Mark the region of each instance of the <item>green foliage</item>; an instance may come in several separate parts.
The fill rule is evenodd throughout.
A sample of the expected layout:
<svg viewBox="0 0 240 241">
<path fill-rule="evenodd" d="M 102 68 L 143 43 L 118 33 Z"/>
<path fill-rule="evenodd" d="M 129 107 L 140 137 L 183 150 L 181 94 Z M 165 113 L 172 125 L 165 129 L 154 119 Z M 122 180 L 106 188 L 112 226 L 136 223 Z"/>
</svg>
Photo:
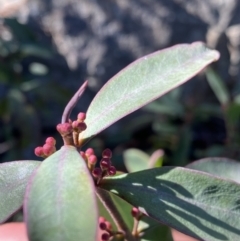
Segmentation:
<svg viewBox="0 0 240 241">
<path fill-rule="evenodd" d="M 138 207 L 146 214 L 184 233 L 196 238 L 203 240 L 238 240 L 240 233 L 240 224 L 238 204 L 240 200 L 240 185 L 234 182 L 217 178 L 203 173 L 187 169 L 175 167 L 162 167 L 118 176 L 106 179 L 102 182 L 101 187 L 118 195 L 133 205 Z"/>
<path fill-rule="evenodd" d="M 163 150 L 158 150 L 150 156 L 136 149 L 127 150 L 124 157 L 130 174 L 118 174 L 113 177 L 104 177 L 113 175 L 117 172 L 111 161 L 112 154 L 110 150 L 105 150 L 99 167 L 95 167 L 96 163 L 96 157 L 91 149 L 78 153 L 76 147 L 97 134 L 121 118 L 138 109 L 187 81 L 212 62 L 218 59 L 220 54 L 216 51 L 208 49 L 204 44 L 199 42 L 192 44 L 182 44 L 152 54 L 141 58 L 130 65 L 112 78 L 99 92 L 93 100 L 88 109 L 86 119 L 71 121 L 66 118 L 57 128 L 63 139 L 65 145 L 57 152 L 54 144 L 45 143 L 43 147 L 38 147 L 38 155 L 46 158 L 37 170 L 29 164 L 24 165 L 24 173 L 15 165 L 13 179 L 6 176 L 11 170 L 11 165 L 0 164 L 0 171 L 4 170 L 3 180 L 0 187 L 6 197 L 17 196 L 16 200 L 10 205 L 4 200 L 5 196 L 0 196 L 2 221 L 12 215 L 23 203 L 23 195 L 26 189 L 24 204 L 24 216 L 30 241 L 43 241 L 62 240 L 67 241 L 84 240 L 95 241 L 98 225 L 103 224 L 102 228 L 106 235 L 113 236 L 113 240 L 146 240 L 153 241 L 161 238 L 167 241 L 172 241 L 169 226 L 201 240 L 238 240 L 240 233 L 239 212 L 240 184 L 226 179 L 221 179 L 215 175 L 213 166 L 218 166 L 221 177 L 230 177 L 235 174 L 233 169 L 239 166 L 232 162 L 232 166 L 229 170 L 229 176 L 224 174 L 224 169 L 227 161 L 208 160 L 207 169 L 202 161 L 192 164 L 191 168 L 211 173 L 210 174 L 185 168 L 173 167 L 155 167 L 162 165 Z M 184 126 L 179 133 L 179 144 L 175 151 L 174 159 L 184 165 L 190 141 L 191 135 L 188 126 Z M 177 92 L 172 92 L 172 97 L 164 100 L 174 103 L 169 109 L 161 106 L 160 110 L 170 115 L 184 116 L 185 108 L 179 108 Z M 154 127 L 161 131 L 167 127 L 167 133 L 176 133 L 177 129 L 172 126 L 164 126 L 160 122 Z M 80 92 L 77 92 L 64 111 L 69 116 Z M 41 75 L 46 73 L 46 69 L 41 65 L 32 64 L 32 70 Z M 107 222 L 98 220 L 98 214 L 102 215 L 113 224 L 111 228 L 107 227 Z M 153 111 L 157 110 L 160 105 L 147 106 Z M 15 98 L 23 99 L 21 93 L 11 95 Z M 15 186 L 20 180 L 22 184 L 20 190 Z M 12 189 L 5 188 L 6 181 Z M 227 102 L 220 94 L 222 102 Z M 16 30 L 21 38 L 21 33 Z"/>
<path fill-rule="evenodd" d="M 219 53 L 213 50 L 206 48 L 206 46 L 199 42 L 192 44 L 183 44 L 154 53 L 137 60 L 121 71 L 105 84 L 92 101 L 87 111 L 87 116 L 86 123 L 88 127 L 81 138 L 85 139 L 90 138 L 106 128 L 118 120 L 147 104 L 187 81 L 209 64 L 219 58 Z"/>
<path fill-rule="evenodd" d="M 96 239 L 97 232 L 98 214 L 96 206 L 96 200 L 94 190 L 93 181 L 87 168 L 84 160 L 73 146 L 64 146 L 59 150 L 45 160 L 30 180 L 27 188 L 24 206 L 24 217 L 27 224 L 28 233 L 30 240 L 37 241 L 63 240 L 67 241 L 74 240 L 84 240 L 91 241 Z"/>
<path fill-rule="evenodd" d="M 0 201 L 1 199 L 0 206 L 0 223 L 4 222 L 10 217 L 19 209 L 21 208 L 23 201 L 25 190 L 30 177 L 33 172 L 41 163 L 37 161 L 16 161 L 14 162 L 10 162 L 4 163 L 0 165 Z"/>
</svg>

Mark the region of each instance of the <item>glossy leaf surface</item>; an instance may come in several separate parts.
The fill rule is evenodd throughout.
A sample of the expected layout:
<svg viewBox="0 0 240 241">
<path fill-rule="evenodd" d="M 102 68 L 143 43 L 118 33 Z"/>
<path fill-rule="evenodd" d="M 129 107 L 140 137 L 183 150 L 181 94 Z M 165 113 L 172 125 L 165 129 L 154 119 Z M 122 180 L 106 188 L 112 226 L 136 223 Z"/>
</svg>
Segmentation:
<svg viewBox="0 0 240 241">
<path fill-rule="evenodd" d="M 107 190 L 111 191 L 120 196 L 131 204 L 140 208 L 143 212 L 165 224 L 174 228 L 188 235 L 201 240 L 209 240 L 213 241 L 226 240 L 230 241 L 239 239 L 240 231 L 240 210 L 239 206 L 240 200 L 240 185 L 233 181 L 220 179 L 205 173 L 180 167 L 162 167 L 123 175 L 105 179 L 100 186 Z"/>
<path fill-rule="evenodd" d="M 12 162 L 8 162 L 0 164 L 0 223 L 5 221 L 19 209 L 22 205 L 26 187 L 29 179 L 35 169 L 39 166 L 41 162 L 37 161 L 14 161 Z"/>
<path fill-rule="evenodd" d="M 95 195 L 95 188 L 90 174 L 86 166 L 85 162 L 77 151 L 75 147 L 69 146 L 64 146 L 59 150 L 45 160 L 31 179 L 26 192 L 26 199 L 24 203 L 24 214 L 27 225 L 29 239 L 32 241 L 51 241 L 55 240 L 62 241 L 74 241 L 78 240 L 95 241 L 97 232 L 98 212 Z"/>
<path fill-rule="evenodd" d="M 194 76 L 206 66 L 219 58 L 219 54 L 217 51 L 208 49 L 202 42 L 197 42 L 192 44 L 182 44 L 156 52 L 141 58 L 131 64 L 121 71 L 106 83 L 102 89 L 100 90 L 91 103 L 87 111 L 86 123 L 88 127 L 81 136 L 81 138 L 89 138 L 97 134 L 118 120 L 163 95 L 174 88 L 182 84 Z"/>
<path fill-rule="evenodd" d="M 216 176 L 233 180 L 236 182 L 240 183 L 240 163 L 236 161 L 226 158 L 221 158 L 213 157 L 211 158 L 205 158 L 191 163 L 186 167 L 188 168 L 205 172 L 212 174 Z"/>
</svg>

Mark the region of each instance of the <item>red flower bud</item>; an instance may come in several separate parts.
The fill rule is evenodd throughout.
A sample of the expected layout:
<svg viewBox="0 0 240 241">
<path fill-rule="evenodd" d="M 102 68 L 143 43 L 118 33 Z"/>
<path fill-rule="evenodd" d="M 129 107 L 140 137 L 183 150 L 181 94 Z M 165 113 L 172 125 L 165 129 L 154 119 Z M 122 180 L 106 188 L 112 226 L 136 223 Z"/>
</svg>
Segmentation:
<svg viewBox="0 0 240 241">
<path fill-rule="evenodd" d="M 113 176 L 117 173 L 115 172 L 117 172 L 115 167 L 114 166 L 110 166 L 108 170 L 108 175 Z"/>
<path fill-rule="evenodd" d="M 107 226 L 105 222 L 106 221 L 102 222 L 99 222 L 99 228 L 102 230 L 107 230 Z"/>
<path fill-rule="evenodd" d="M 112 226 L 110 222 L 106 221 L 105 220 L 106 227 L 107 225 L 107 230 L 112 230 Z"/>
<path fill-rule="evenodd" d="M 36 156 L 43 157 L 44 155 L 43 151 L 43 147 L 39 146 L 35 148 L 34 152 Z"/>
<path fill-rule="evenodd" d="M 54 146 L 56 145 L 56 140 L 52 137 L 48 137 L 45 142 L 47 144 Z"/>
<path fill-rule="evenodd" d="M 64 136 L 70 134 L 73 130 L 72 125 L 69 123 L 62 123 L 64 124 L 59 124 L 57 125 L 57 129 L 60 134 Z"/>
<path fill-rule="evenodd" d="M 110 165 L 111 167 L 111 163 L 110 159 L 106 158 L 103 158 L 100 163 L 100 165 L 102 169 L 102 170 L 106 170 L 109 169 Z"/>
<path fill-rule="evenodd" d="M 94 155 L 90 155 L 88 158 L 88 163 L 91 165 L 95 165 L 97 161 L 97 157 Z"/>
<path fill-rule="evenodd" d="M 93 177 L 97 179 L 97 178 L 101 178 L 102 174 L 102 170 L 98 167 L 97 167 L 93 169 L 92 173 Z"/>
<path fill-rule="evenodd" d="M 78 121 L 83 122 L 86 118 L 86 114 L 84 112 L 80 112 L 77 117 Z"/>
<path fill-rule="evenodd" d="M 105 149 L 102 153 L 102 157 L 105 158 L 111 158 L 112 156 L 112 151 L 109 149 Z"/>
<path fill-rule="evenodd" d="M 55 152 L 55 146 L 53 146 L 49 144 L 44 144 L 43 147 L 43 152 L 45 156 L 49 156 Z"/>
<path fill-rule="evenodd" d="M 93 148 L 88 148 L 85 152 L 86 156 L 94 155 L 94 151 Z"/>
<path fill-rule="evenodd" d="M 98 221 L 100 222 L 98 223 L 105 222 L 106 221 L 104 217 L 100 216 Z"/>
<path fill-rule="evenodd" d="M 133 207 L 131 211 L 132 216 L 136 218 L 139 216 L 140 212 L 138 208 L 134 207 Z"/>
<path fill-rule="evenodd" d="M 110 234 L 108 233 L 103 233 L 101 237 L 102 239 L 102 241 L 108 241 L 110 238 Z"/>
</svg>

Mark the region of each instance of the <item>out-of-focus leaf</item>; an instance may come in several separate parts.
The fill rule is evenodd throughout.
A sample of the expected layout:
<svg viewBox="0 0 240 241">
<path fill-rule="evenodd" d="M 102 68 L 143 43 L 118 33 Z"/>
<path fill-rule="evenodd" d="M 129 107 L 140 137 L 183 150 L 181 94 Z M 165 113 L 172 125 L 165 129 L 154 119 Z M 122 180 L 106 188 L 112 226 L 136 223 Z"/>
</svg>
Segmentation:
<svg viewBox="0 0 240 241">
<path fill-rule="evenodd" d="M 34 62 L 30 64 L 29 69 L 30 67 L 30 72 L 35 75 L 46 75 L 48 72 L 48 68 L 44 65 L 40 63 Z"/>
<path fill-rule="evenodd" d="M 161 167 L 163 163 L 164 151 L 160 149 L 155 151 L 154 151 L 152 155 L 150 157 L 148 163 L 148 168 Z"/>
<path fill-rule="evenodd" d="M 143 212 L 147 214 L 151 217 L 188 235 L 201 240 L 209 240 L 213 241 L 226 240 L 230 241 L 234 240 L 238 240 L 240 233 L 240 212 L 239 208 L 240 198 L 240 184 L 226 179 L 221 179 L 205 173 L 180 167 L 161 167 L 128 174 L 124 174 L 120 176 L 107 178 L 102 181 L 100 187 L 112 192 L 121 197 L 128 202 L 137 207 Z"/>
<path fill-rule="evenodd" d="M 14 161 L 12 162 L 0 163 L 0 223 L 2 223 L 8 219 L 12 215 L 21 207 L 23 203 L 23 199 L 26 187 L 30 177 L 35 169 L 39 166 L 41 162 L 37 161 Z"/>
<path fill-rule="evenodd" d="M 217 51 L 208 49 L 202 42 L 197 42 L 192 44 L 182 44 L 145 56 L 134 62 L 121 71 L 105 84 L 92 101 L 87 111 L 86 123 L 88 127 L 79 138 L 87 139 L 97 134 L 118 120 L 147 104 L 187 81 L 209 64 L 219 58 L 219 54 Z"/>
<path fill-rule="evenodd" d="M 124 163 L 129 173 L 130 172 L 134 172 L 142 170 L 148 169 L 148 164 L 150 157 L 149 155 L 148 155 L 144 152 L 138 149 L 133 148 L 129 148 L 131 149 L 128 149 L 123 152 Z"/>
<path fill-rule="evenodd" d="M 209 67 L 206 72 L 206 75 L 208 82 L 217 98 L 222 105 L 226 105 L 230 100 L 230 96 L 228 91 L 225 85 L 225 84 L 221 78 L 213 69 Z"/>
<path fill-rule="evenodd" d="M 96 240 L 98 221 L 98 212 L 93 181 L 85 162 L 74 146 L 64 146 L 59 150 L 45 160 L 40 167 L 32 177 L 27 188 L 24 205 L 24 217 L 27 224 L 28 235 L 30 240 L 37 241 L 50 241 L 57 240 L 72 241 L 81 240 L 92 241 Z"/>
<path fill-rule="evenodd" d="M 201 171 L 206 172 L 219 177 L 224 178 L 230 179 L 240 183 L 240 163 L 234 160 L 226 158 L 210 157 L 212 158 L 205 158 L 191 163 L 186 167 L 188 168 Z"/>
</svg>

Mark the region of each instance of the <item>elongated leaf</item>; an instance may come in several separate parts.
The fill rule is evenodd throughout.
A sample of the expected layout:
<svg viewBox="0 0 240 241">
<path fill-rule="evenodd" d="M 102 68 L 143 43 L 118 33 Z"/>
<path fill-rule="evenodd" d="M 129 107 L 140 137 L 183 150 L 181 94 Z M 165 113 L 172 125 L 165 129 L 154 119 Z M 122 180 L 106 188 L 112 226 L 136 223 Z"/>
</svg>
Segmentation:
<svg viewBox="0 0 240 241">
<path fill-rule="evenodd" d="M 77 151 L 75 147 L 69 146 L 63 146 L 61 149 L 46 159 L 31 179 L 26 191 L 26 200 L 24 203 L 24 215 L 27 225 L 29 239 L 32 241 L 74 241 L 78 240 L 95 241 L 97 230 L 98 214 L 94 188 L 92 178 L 86 166 L 85 162 Z"/>
<path fill-rule="evenodd" d="M 148 155 L 144 152 L 138 149 L 132 148 L 125 150 L 123 154 L 124 159 L 124 163 L 129 173 L 130 172 L 134 172 L 142 170 L 148 169 L 148 164 L 150 157 L 149 155 Z"/>
<path fill-rule="evenodd" d="M 213 157 L 211 158 L 205 158 L 191 163 L 186 167 L 188 168 L 205 172 L 212 174 L 219 177 L 230 179 L 236 182 L 240 183 L 240 163 L 231 159 L 225 158 L 221 158 Z"/>
<path fill-rule="evenodd" d="M 182 84 L 194 76 L 206 66 L 219 58 L 219 54 L 217 51 L 208 49 L 202 42 L 197 42 L 192 44 L 182 44 L 145 56 L 134 62 L 120 72 L 107 82 L 95 97 L 89 107 L 87 114 L 86 123 L 88 127 L 81 136 L 81 138 L 89 138 L 95 135 L 123 117 L 161 96 L 176 87 Z"/>
<path fill-rule="evenodd" d="M 239 206 L 240 200 L 240 185 L 233 181 L 220 179 L 205 173 L 180 167 L 162 167 L 123 175 L 105 179 L 100 186 L 105 189 L 113 192 L 121 197 L 133 205 L 138 207 L 144 212 L 150 216 L 184 233 L 201 240 L 210 240 L 212 241 L 227 240 L 231 241 L 239 239 L 240 233 L 240 210 Z"/>
<path fill-rule="evenodd" d="M 0 164 L 0 223 L 2 223 L 8 219 L 12 215 L 23 205 L 23 199 L 27 183 L 34 170 L 39 166 L 41 162 L 37 161 L 15 161 L 11 162 L 8 162 Z"/>
<path fill-rule="evenodd" d="M 230 99 L 230 95 L 224 82 L 221 78 L 212 68 L 208 68 L 207 72 L 206 70 L 206 75 L 208 82 L 217 98 L 221 104 L 221 105 L 225 105 L 229 103 Z"/>
</svg>

